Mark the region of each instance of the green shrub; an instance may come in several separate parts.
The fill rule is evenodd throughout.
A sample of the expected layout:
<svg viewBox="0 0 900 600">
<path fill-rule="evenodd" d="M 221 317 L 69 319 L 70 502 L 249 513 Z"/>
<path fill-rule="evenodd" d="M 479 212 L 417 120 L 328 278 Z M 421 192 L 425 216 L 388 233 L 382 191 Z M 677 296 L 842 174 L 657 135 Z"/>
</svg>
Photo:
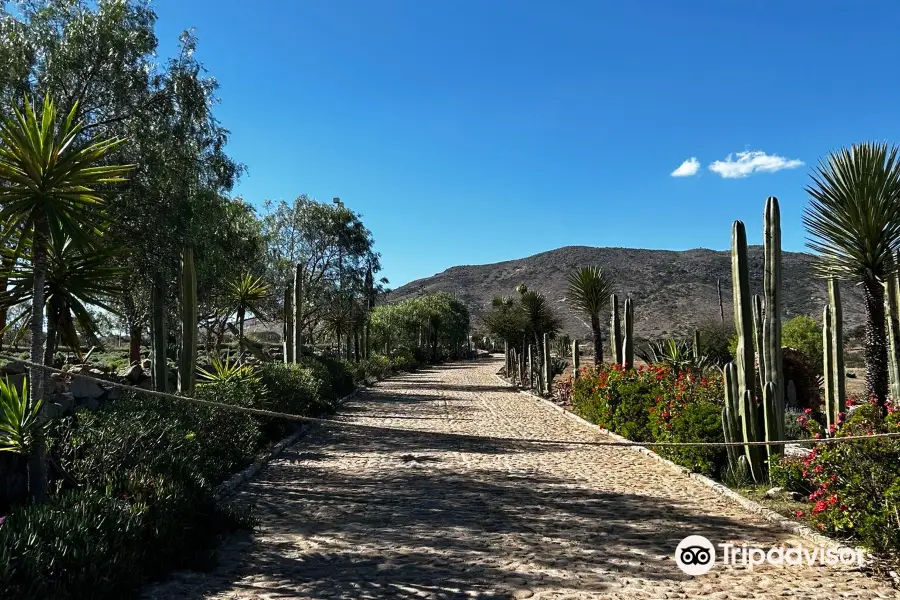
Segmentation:
<svg viewBox="0 0 900 600">
<path fill-rule="evenodd" d="M 349 367 L 359 363 L 353 363 L 324 356 L 311 357 L 322 364 L 326 369 L 331 387 L 334 393 L 340 398 L 352 393 L 356 386 L 354 375 Z"/>
<path fill-rule="evenodd" d="M 390 360 L 390 363 L 393 370 L 411 372 L 417 370 L 424 363 L 416 358 L 416 355 L 410 350 L 406 348 L 401 348 L 395 352 L 393 356 Z"/>
<path fill-rule="evenodd" d="M 805 496 L 809 495 L 813 490 L 809 483 L 804 476 L 806 470 L 803 459 L 792 457 L 784 457 L 782 456 L 775 459 L 770 466 L 770 479 L 772 484 L 783 488 L 786 490 L 799 493 Z"/>
<path fill-rule="evenodd" d="M 311 357 L 304 357 L 300 364 L 265 363 L 260 370 L 260 377 L 268 392 L 266 403 L 259 408 L 286 413 L 315 416 L 328 413 L 334 410 L 337 397 L 330 384 L 328 369 L 324 364 Z"/>
<path fill-rule="evenodd" d="M 799 315 L 789 320 L 784 322 L 782 329 L 782 346 L 795 348 L 801 352 L 817 373 L 821 374 L 823 367 L 823 346 L 822 327 L 813 319 L 807 315 Z"/>
<path fill-rule="evenodd" d="M 261 441 L 260 426 L 254 416 L 213 407 L 128 394 L 96 412 L 79 411 L 75 419 L 65 422 L 57 447 L 63 465 L 79 482 L 97 487 L 104 486 L 110 474 L 144 468 L 153 473 L 166 473 L 184 480 L 201 479 L 216 483 L 252 461 Z M 199 386 L 195 395 L 199 398 L 243 406 L 251 406 L 253 389 L 240 382 Z"/>
<path fill-rule="evenodd" d="M 141 470 L 116 476 L 106 490 L 73 491 L 60 494 L 41 505 L 31 505 L 13 510 L 0 527 L 0 597 L 37 600 L 96 599 L 116 599 L 133 595 L 145 579 L 156 577 L 171 569 L 210 568 L 219 535 L 237 527 L 249 525 L 249 519 L 215 505 L 210 488 L 201 484 L 176 481 Z"/>
</svg>

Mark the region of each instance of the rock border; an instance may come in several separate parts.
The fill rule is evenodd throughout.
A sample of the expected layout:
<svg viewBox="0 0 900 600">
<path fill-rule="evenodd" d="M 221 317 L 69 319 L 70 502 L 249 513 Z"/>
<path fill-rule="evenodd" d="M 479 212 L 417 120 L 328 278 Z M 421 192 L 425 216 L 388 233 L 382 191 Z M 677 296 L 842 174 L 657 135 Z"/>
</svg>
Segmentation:
<svg viewBox="0 0 900 600">
<path fill-rule="evenodd" d="M 837 550 L 847 549 L 860 553 L 863 558 L 863 566 L 870 562 L 867 557 L 869 553 L 865 548 L 844 545 L 839 541 L 816 532 L 809 527 L 789 520 L 779 513 L 760 504 L 701 474 L 692 471 L 665 458 L 645 446 L 622 446 L 626 448 L 641 453 L 694 480 L 711 489 L 719 495 L 739 505 L 750 512 L 776 525 L 779 529 L 820 546 Z M 626 438 L 590 422 L 552 401 L 520 388 L 497 374 L 493 375 L 506 386 L 516 389 L 519 393 L 547 406 L 571 419 L 619 442 L 632 442 Z"/>
<path fill-rule="evenodd" d="M 263 467 L 276 458 L 289 446 L 294 444 L 312 428 L 311 424 L 303 423 L 298 426 L 296 431 L 281 440 L 271 447 L 259 453 L 253 463 L 217 486 L 214 496 L 216 500 L 220 500 L 235 493 L 241 485 L 256 475 Z M 354 391 L 336 402 L 342 404 L 359 393 L 362 388 L 358 385 Z"/>
</svg>

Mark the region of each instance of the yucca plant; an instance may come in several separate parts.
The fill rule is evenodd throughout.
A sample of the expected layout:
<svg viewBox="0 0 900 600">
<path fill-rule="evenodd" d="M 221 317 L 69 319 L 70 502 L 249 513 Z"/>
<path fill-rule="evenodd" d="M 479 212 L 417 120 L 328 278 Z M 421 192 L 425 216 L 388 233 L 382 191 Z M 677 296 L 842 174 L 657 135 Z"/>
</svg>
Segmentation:
<svg viewBox="0 0 900 600">
<path fill-rule="evenodd" d="M 13 106 L 12 114 L 0 121 L 0 219 L 4 228 L 0 247 L 4 247 L 12 236 L 18 235 L 17 251 L 21 252 L 26 242 L 30 241 L 30 257 L 34 272 L 33 281 L 30 360 L 38 364 L 43 363 L 44 293 L 48 248 L 52 230 L 59 230 L 83 246 L 90 243 L 100 217 L 97 208 L 102 202 L 97 187 L 123 181 L 125 173 L 132 167 L 102 164 L 110 150 L 123 141 L 119 139 L 97 139 L 83 132 L 83 124 L 76 122 L 77 102 L 62 120 L 58 120 L 56 107 L 47 95 L 39 116 L 26 98 L 23 111 Z M 40 502 L 46 497 L 47 480 L 44 442 L 39 440 L 33 444 L 34 453 L 30 460 L 31 489 L 34 499 Z M 42 400 L 45 377 L 32 375 L 30 395 L 35 402 Z"/>
<path fill-rule="evenodd" d="M 34 444 L 43 437 L 39 435 L 48 424 L 41 416 L 42 400 L 30 405 L 26 378 L 21 395 L 16 385 L 9 382 L 7 378 L 0 380 L 0 451 L 12 452 L 26 456 L 32 452 Z"/>
<path fill-rule="evenodd" d="M 269 286 L 263 282 L 262 277 L 255 277 L 251 274 L 245 273 L 236 280 L 230 283 L 228 287 L 226 301 L 231 314 L 236 314 L 238 322 L 239 342 L 243 348 L 245 339 L 244 332 L 244 322 L 248 311 L 261 320 L 266 318 L 263 304 L 268 297 L 270 292 Z"/>
<path fill-rule="evenodd" d="M 889 146 L 885 143 L 862 143 L 830 153 L 811 174 L 812 184 L 806 187 L 811 202 L 804 212 L 803 221 L 809 235 L 807 245 L 819 255 L 818 271 L 822 276 L 848 280 L 861 285 L 864 293 L 866 312 L 865 352 L 867 397 L 874 397 L 885 412 L 888 393 L 887 346 L 885 328 L 884 284 L 892 254 L 900 247 L 900 163 L 897 146 Z"/>
<path fill-rule="evenodd" d="M 568 291 L 569 299 L 574 308 L 589 316 L 593 338 L 595 364 L 601 364 L 603 359 L 602 336 L 600 326 L 600 315 L 606 310 L 613 292 L 613 283 L 597 266 L 587 266 L 570 273 L 568 280 Z"/>
<path fill-rule="evenodd" d="M 90 344 L 97 344 L 99 331 L 88 309 L 90 305 L 116 314 L 109 300 L 123 291 L 120 284 L 124 269 L 116 265 L 114 259 L 119 253 L 118 249 L 100 249 L 91 247 L 81 248 L 64 232 L 57 230 L 51 232 L 45 280 L 45 296 L 47 327 L 44 360 L 49 363 L 59 342 L 64 343 L 80 356 L 79 328 Z M 9 272 L 0 272 L 0 278 L 6 278 L 9 286 L 5 295 L 0 298 L 0 308 L 9 308 L 33 301 L 34 270 L 30 261 L 21 261 Z M 30 324 L 31 314 L 25 311 L 21 316 L 21 332 Z M 6 255 L 12 254 L 12 250 L 5 250 Z"/>
</svg>

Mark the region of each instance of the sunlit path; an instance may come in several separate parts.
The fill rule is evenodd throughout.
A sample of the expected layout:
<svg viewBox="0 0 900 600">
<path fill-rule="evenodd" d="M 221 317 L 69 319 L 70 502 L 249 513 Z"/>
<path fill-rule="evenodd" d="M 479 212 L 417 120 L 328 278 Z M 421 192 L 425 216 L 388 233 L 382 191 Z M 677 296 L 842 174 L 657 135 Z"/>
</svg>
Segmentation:
<svg viewBox="0 0 900 600">
<path fill-rule="evenodd" d="M 374 433 L 362 430 L 317 430 L 266 469 L 241 492 L 241 498 L 257 503 L 261 526 L 254 534 L 235 537 L 224 544 L 220 569 L 213 573 L 185 573 L 146 591 L 147 599 L 406 598 L 772 598 L 896 597 L 882 581 L 832 567 L 758 567 L 753 571 L 716 565 L 709 574 L 693 578 L 682 573 L 671 558 L 677 543 L 689 534 L 704 535 L 715 543 L 728 541 L 766 547 L 789 542 L 791 538 L 691 480 L 638 453 L 626 449 L 467 439 L 433 434 L 450 433 L 517 438 L 596 440 L 595 432 L 496 382 L 497 360 L 454 364 L 392 379 L 365 393 L 342 413 L 344 420 L 408 429 L 409 433 Z"/>
</svg>

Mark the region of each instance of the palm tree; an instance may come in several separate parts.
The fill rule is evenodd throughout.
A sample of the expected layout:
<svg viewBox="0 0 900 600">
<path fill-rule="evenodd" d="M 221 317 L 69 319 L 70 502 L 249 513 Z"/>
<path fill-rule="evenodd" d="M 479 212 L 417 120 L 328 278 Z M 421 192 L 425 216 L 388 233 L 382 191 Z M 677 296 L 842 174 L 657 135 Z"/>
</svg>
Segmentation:
<svg viewBox="0 0 900 600">
<path fill-rule="evenodd" d="M 92 344 L 97 342 L 99 331 L 87 307 L 94 306 L 113 313 L 117 312 L 108 303 L 109 299 L 121 293 L 120 281 L 125 269 L 115 265 L 114 258 L 119 253 L 117 249 L 80 248 L 66 233 L 56 230 L 51 232 L 45 281 L 45 299 L 47 327 L 44 357 L 45 364 L 49 364 L 56 349 L 58 341 L 62 341 L 80 355 L 80 342 L 76 325 Z M 0 278 L 8 280 L 10 287 L 0 301 L 0 310 L 32 301 L 34 270 L 28 261 L 15 267 L 12 271 L 0 272 Z M 23 313 L 24 328 L 30 320 L 30 313 Z"/>
<path fill-rule="evenodd" d="M 86 243 L 95 229 L 98 213 L 96 209 L 102 202 L 97 186 L 124 181 L 124 174 L 132 167 L 100 165 L 110 150 L 123 141 L 118 139 L 97 139 L 83 133 L 83 125 L 75 120 L 78 108 L 77 102 L 61 122 L 57 122 L 57 110 L 48 95 L 44 100 L 40 118 L 26 98 L 23 112 L 14 106 L 12 115 L 0 121 L 0 179 L 6 184 L 0 188 L 0 223 L 4 223 L 3 243 L 15 232 L 19 232 L 19 248 L 25 240 L 30 240 L 31 262 L 34 271 L 33 282 L 30 361 L 37 364 L 43 363 L 42 341 L 44 324 L 44 291 L 49 239 L 53 230 L 63 231 L 79 244 Z M 45 445 L 39 438 L 29 462 L 29 482 L 34 500 L 44 501 L 47 487 Z M 32 374 L 30 381 L 30 401 L 35 404 L 43 399 L 45 377 Z"/>
<path fill-rule="evenodd" d="M 866 390 L 868 397 L 875 397 L 885 411 L 888 392 L 887 350 L 885 330 L 884 283 L 893 252 L 900 246 L 900 164 L 897 146 L 888 147 L 887 143 L 862 143 L 829 154 L 826 160 L 821 161 L 811 176 L 812 184 L 805 188 L 810 196 L 810 205 L 805 209 L 803 220 L 809 235 L 807 245 L 820 255 L 818 269 L 821 275 L 849 280 L 862 285 L 864 293 L 867 319 L 865 336 Z"/>
<path fill-rule="evenodd" d="M 587 266 L 570 273 L 568 280 L 568 294 L 573 305 L 576 309 L 585 313 L 590 317 L 594 349 L 594 362 L 598 365 L 603 362 L 602 335 L 600 328 L 600 315 L 608 306 L 613 290 L 612 282 L 605 275 L 600 268 L 593 266 Z"/>
<path fill-rule="evenodd" d="M 230 314 L 236 314 L 238 321 L 239 343 L 243 348 L 244 342 L 244 322 L 248 311 L 258 318 L 263 319 L 264 314 L 263 304 L 270 294 L 269 286 L 263 282 L 262 277 L 255 277 L 249 273 L 245 273 L 236 280 L 229 283 L 226 294 L 226 304 Z"/>
</svg>

